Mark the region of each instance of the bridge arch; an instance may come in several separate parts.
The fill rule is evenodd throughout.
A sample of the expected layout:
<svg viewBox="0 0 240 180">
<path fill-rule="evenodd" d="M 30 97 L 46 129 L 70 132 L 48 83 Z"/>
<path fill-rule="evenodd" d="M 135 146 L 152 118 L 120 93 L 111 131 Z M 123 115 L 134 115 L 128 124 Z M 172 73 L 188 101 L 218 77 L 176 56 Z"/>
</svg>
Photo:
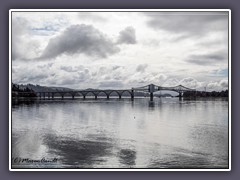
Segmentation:
<svg viewBox="0 0 240 180">
<path fill-rule="evenodd" d="M 70 96 L 73 100 L 75 98 L 76 94 L 76 92 L 72 91 L 74 92 L 65 92 L 64 96 L 69 98 Z"/>
<path fill-rule="evenodd" d="M 85 95 L 81 92 L 79 91 L 78 91 L 75 92 L 75 97 L 80 97 Z"/>
<path fill-rule="evenodd" d="M 84 99 L 86 98 L 84 97 L 91 96 L 92 93 L 92 97 L 93 95 L 96 99 L 97 95 L 97 94 L 91 91 L 87 91 L 89 92 L 85 92 L 83 95 Z"/>
<path fill-rule="evenodd" d="M 109 94 L 109 96 L 113 93 L 115 93 L 119 96 L 121 96 L 121 93 L 120 92 L 116 90 L 112 90 Z"/>
<path fill-rule="evenodd" d="M 93 96 L 98 95 L 93 92 L 89 92 L 91 91 L 87 92 L 86 91 L 85 96 L 86 96 L 90 94 L 91 94 L 95 95 Z"/>
<path fill-rule="evenodd" d="M 63 99 L 66 93 L 67 92 L 62 92 L 56 91 L 58 92 L 52 92 L 52 97 L 55 97 L 53 98 L 58 97 L 59 97 Z"/>
<path fill-rule="evenodd" d="M 98 95 L 101 94 L 105 94 L 106 96 L 110 95 L 106 92 L 104 91 L 100 91 L 96 94 Z"/>
<path fill-rule="evenodd" d="M 74 94 L 71 92 L 66 92 L 65 91 L 64 96 L 72 96 Z"/>
<path fill-rule="evenodd" d="M 131 91 L 129 90 L 124 90 L 119 94 L 122 96 L 123 96 L 125 92 L 126 95 L 126 91 L 131 97 L 133 95 Z"/>
<path fill-rule="evenodd" d="M 100 91 L 95 92 L 96 96 L 95 94 L 95 99 L 96 99 L 100 97 L 100 98 L 104 97 L 105 98 L 109 98 L 109 95 L 106 91 L 102 90 Z"/>
</svg>

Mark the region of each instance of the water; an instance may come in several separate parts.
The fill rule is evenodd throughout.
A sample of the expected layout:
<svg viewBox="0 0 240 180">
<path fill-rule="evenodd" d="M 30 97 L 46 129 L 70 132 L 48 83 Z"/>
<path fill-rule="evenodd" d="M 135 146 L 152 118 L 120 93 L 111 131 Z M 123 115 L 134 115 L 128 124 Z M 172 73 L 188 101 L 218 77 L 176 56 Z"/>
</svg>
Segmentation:
<svg viewBox="0 0 240 180">
<path fill-rule="evenodd" d="M 177 98 L 155 98 L 154 103 L 150 102 L 148 98 L 136 99 L 132 102 L 129 98 L 120 100 L 116 99 L 100 99 L 96 100 L 90 99 L 83 100 L 79 99 L 73 100 L 45 100 L 21 103 L 13 103 L 12 112 L 12 167 L 15 168 L 228 168 L 228 101 L 223 99 L 218 99 L 180 100 Z M 19 162 L 28 157 L 29 161 Z M 50 161 L 46 162 L 41 159 Z"/>
</svg>

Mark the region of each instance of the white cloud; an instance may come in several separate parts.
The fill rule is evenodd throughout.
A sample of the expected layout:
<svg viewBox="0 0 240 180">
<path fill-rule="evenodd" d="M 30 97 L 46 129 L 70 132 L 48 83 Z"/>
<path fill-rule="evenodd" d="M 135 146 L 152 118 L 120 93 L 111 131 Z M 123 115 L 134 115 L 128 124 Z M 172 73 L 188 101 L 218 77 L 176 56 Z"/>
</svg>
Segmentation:
<svg viewBox="0 0 240 180">
<path fill-rule="evenodd" d="M 206 87 L 207 90 L 210 91 L 214 91 L 212 90 L 219 91 L 228 89 L 228 81 L 227 79 L 223 79 L 223 80 L 213 82 L 209 82 Z"/>
<path fill-rule="evenodd" d="M 221 80 L 219 83 L 222 88 L 228 88 L 228 80 Z"/>
<path fill-rule="evenodd" d="M 137 43 L 136 39 L 135 30 L 134 28 L 129 26 L 130 27 L 126 27 L 124 30 L 120 31 L 119 36 L 119 38 L 117 42 L 120 44 L 135 44 Z"/>
<path fill-rule="evenodd" d="M 40 45 L 36 40 L 28 38 L 30 33 L 29 27 L 29 23 L 26 19 L 22 18 L 17 18 L 13 17 L 12 22 L 12 60 L 21 59 L 27 59 L 30 57 L 34 57 L 38 53 L 38 49 Z"/>
<path fill-rule="evenodd" d="M 179 83 L 184 86 L 190 88 L 197 89 L 202 87 L 203 85 L 203 83 L 196 80 L 196 79 L 189 77 L 182 79 Z"/>
<path fill-rule="evenodd" d="M 82 25 L 73 25 L 67 28 L 63 33 L 58 36 L 51 39 L 50 40 L 47 46 L 43 52 L 40 58 L 41 59 L 55 58 L 56 57 L 62 54 L 73 55 L 73 54 L 82 53 L 89 56 L 94 56 L 102 58 L 106 58 L 109 55 L 114 54 L 120 51 L 120 49 L 114 45 L 113 41 L 106 36 L 97 29 L 90 25 L 80 24 Z"/>
</svg>

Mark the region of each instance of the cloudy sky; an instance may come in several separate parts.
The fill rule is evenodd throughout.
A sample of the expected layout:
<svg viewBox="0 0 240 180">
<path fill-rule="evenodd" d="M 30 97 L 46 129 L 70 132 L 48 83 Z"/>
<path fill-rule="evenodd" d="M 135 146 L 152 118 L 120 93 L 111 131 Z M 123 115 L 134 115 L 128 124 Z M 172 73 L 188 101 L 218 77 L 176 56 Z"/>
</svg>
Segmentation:
<svg viewBox="0 0 240 180">
<path fill-rule="evenodd" d="M 228 84 L 228 14 L 225 12 L 12 12 L 12 78 L 14 83 L 25 84 L 29 83 L 47 86 L 59 86 L 79 89 L 90 88 L 100 88 L 104 89 L 111 88 L 119 89 L 135 87 L 146 85 L 152 83 L 163 86 L 173 86 L 181 84 L 190 88 L 195 88 L 201 91 L 205 87 L 209 90 L 223 90 L 227 88 Z"/>
</svg>

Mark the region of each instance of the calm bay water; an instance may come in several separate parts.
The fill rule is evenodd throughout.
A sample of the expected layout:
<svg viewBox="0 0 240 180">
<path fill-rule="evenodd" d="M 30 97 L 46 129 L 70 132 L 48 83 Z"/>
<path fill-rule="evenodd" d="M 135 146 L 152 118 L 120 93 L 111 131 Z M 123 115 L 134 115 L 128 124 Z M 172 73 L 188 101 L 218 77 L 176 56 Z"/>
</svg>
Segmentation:
<svg viewBox="0 0 240 180">
<path fill-rule="evenodd" d="M 136 99 L 132 102 L 129 98 L 120 100 L 116 99 L 101 99 L 95 100 L 91 99 L 61 100 L 40 100 L 32 102 L 18 103 L 13 103 L 12 112 L 12 159 L 13 168 L 228 168 L 228 101 L 223 99 L 180 100 L 177 98 L 155 98 L 154 103 L 150 102 L 148 98 Z M 19 162 L 24 158 L 28 158 L 28 161 Z M 41 162 L 32 162 L 35 160 L 41 160 Z"/>
</svg>

